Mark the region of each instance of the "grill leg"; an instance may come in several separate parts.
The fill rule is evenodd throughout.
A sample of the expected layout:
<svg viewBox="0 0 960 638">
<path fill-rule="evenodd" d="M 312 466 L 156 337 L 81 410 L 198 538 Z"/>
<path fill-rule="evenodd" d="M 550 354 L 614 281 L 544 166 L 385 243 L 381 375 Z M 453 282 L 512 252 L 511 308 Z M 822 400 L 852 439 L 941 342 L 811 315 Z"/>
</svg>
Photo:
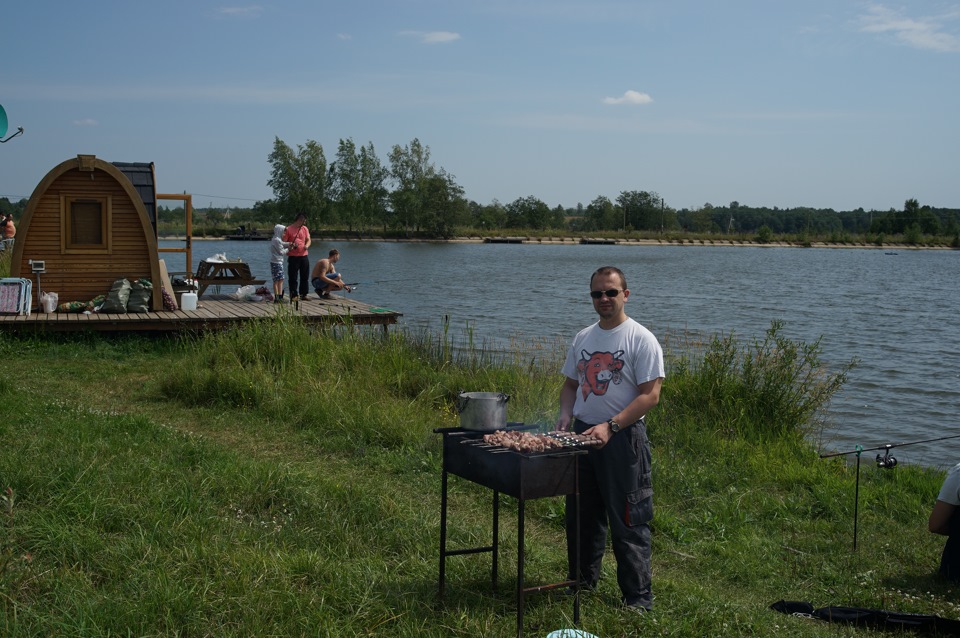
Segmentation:
<svg viewBox="0 0 960 638">
<path fill-rule="evenodd" d="M 439 596 L 442 601 L 445 593 L 445 563 L 447 555 L 446 550 L 447 514 L 447 506 L 448 474 L 445 469 L 442 473 L 441 519 L 440 540 L 439 582 Z"/>
<path fill-rule="evenodd" d="M 492 550 L 492 590 L 496 593 L 498 586 L 498 550 L 499 528 L 499 492 L 493 489 L 493 527 Z"/>
<path fill-rule="evenodd" d="M 579 627 L 580 621 L 580 571 L 581 567 L 580 560 L 580 501 L 579 478 L 579 457 L 574 458 L 574 496 L 576 521 L 575 528 L 575 557 L 576 555 L 574 570 L 574 625 Z"/>
<path fill-rule="evenodd" d="M 525 501 L 522 499 L 518 499 L 518 564 L 517 587 L 517 634 L 518 638 L 522 638 L 523 632 L 524 600 L 524 562 L 525 558 L 524 543 L 524 531 Z"/>
</svg>

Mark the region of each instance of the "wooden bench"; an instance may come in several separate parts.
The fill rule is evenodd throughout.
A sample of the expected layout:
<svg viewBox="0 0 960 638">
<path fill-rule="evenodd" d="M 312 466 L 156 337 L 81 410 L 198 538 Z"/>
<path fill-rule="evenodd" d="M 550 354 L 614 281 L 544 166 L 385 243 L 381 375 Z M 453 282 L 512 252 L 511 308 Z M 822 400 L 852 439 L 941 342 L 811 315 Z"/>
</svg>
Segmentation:
<svg viewBox="0 0 960 638">
<path fill-rule="evenodd" d="M 259 285 L 264 284 L 265 280 L 253 278 L 249 265 L 243 262 L 212 262 L 204 260 L 199 263 L 195 277 L 198 288 L 198 297 L 202 296 L 209 286 L 232 285 Z"/>
</svg>

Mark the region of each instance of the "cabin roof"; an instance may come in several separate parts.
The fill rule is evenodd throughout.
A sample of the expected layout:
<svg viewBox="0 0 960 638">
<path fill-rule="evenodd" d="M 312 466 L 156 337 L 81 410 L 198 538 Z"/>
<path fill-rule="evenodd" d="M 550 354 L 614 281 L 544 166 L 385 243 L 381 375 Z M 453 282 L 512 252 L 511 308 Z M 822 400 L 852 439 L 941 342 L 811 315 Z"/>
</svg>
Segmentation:
<svg viewBox="0 0 960 638">
<path fill-rule="evenodd" d="M 151 223 L 155 230 L 157 222 L 156 213 L 156 191 L 154 167 L 154 163 L 113 162 L 113 165 L 119 169 L 130 181 L 141 198 Z"/>
</svg>

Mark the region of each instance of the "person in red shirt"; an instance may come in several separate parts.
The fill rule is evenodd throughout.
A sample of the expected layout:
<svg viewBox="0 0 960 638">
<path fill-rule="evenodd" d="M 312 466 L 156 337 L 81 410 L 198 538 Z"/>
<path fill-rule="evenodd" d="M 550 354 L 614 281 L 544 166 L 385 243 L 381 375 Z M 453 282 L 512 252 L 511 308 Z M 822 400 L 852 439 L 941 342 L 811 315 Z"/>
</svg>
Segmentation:
<svg viewBox="0 0 960 638">
<path fill-rule="evenodd" d="M 287 254 L 288 262 L 288 271 L 290 298 L 291 303 L 299 299 L 307 299 L 309 288 L 309 281 L 310 269 L 308 252 L 311 242 L 309 230 L 306 225 L 306 215 L 299 212 L 293 224 L 287 227 L 283 235 L 283 241 L 291 243 Z"/>
</svg>

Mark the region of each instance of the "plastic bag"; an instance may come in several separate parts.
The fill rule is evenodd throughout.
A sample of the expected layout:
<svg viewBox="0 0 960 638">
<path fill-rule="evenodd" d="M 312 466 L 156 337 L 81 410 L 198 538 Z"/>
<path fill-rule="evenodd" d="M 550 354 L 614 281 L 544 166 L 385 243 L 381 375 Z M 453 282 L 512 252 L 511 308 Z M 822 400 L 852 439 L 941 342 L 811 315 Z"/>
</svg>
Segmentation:
<svg viewBox="0 0 960 638">
<path fill-rule="evenodd" d="M 250 300 L 250 298 L 256 294 L 257 287 L 253 285 L 246 285 L 240 287 L 232 296 L 236 299 L 242 301 Z"/>
<path fill-rule="evenodd" d="M 40 299 L 43 312 L 48 313 L 53 313 L 57 312 L 58 302 L 58 293 L 48 292 L 42 294 Z"/>
</svg>

